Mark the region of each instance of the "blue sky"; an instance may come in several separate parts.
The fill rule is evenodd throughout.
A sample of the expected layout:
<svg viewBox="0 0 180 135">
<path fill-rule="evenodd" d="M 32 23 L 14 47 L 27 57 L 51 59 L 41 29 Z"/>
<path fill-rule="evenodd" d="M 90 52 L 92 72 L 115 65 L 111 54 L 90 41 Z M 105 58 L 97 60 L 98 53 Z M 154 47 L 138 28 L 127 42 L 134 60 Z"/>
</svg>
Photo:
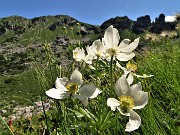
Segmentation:
<svg viewBox="0 0 180 135">
<path fill-rule="evenodd" d="M 15 15 L 24 16 L 22 17 L 31 18 L 40 16 L 51 15 L 58 15 L 62 14 L 64 15 L 68 15 L 77 19 L 80 21 L 92 24 L 101 25 L 104 21 L 113 17 L 120 16 L 128 16 L 130 19 L 135 20 L 140 16 L 149 15 L 151 16 L 151 20 L 154 20 L 154 18 L 159 16 L 160 13 L 164 13 L 167 16 L 172 15 L 175 13 L 180 12 L 180 0 L 0 0 L 0 18 Z"/>
</svg>

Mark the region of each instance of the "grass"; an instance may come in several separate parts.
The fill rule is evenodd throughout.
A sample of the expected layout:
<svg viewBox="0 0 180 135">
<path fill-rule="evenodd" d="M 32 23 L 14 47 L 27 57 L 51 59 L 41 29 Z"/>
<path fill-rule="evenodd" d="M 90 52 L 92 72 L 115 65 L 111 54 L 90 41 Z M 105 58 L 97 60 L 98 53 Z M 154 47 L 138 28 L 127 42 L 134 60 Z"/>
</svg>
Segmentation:
<svg viewBox="0 0 180 135">
<path fill-rule="evenodd" d="M 143 90 L 149 93 L 149 103 L 141 110 L 135 111 L 141 116 L 142 124 L 138 130 L 130 133 L 125 132 L 124 129 L 128 121 L 128 117 L 124 117 L 117 111 L 113 112 L 106 104 L 108 98 L 111 96 L 115 97 L 115 93 L 111 93 L 109 83 L 110 85 L 110 77 L 107 68 L 100 68 L 98 73 L 82 66 L 80 69 L 84 77 L 86 83 L 91 81 L 95 83 L 95 80 L 92 81 L 96 73 L 100 79 L 98 81 L 98 88 L 104 91 L 98 97 L 98 98 L 91 101 L 88 107 L 83 106 L 76 100 L 65 100 L 63 101 L 55 100 L 50 111 L 34 117 L 30 120 L 26 119 L 22 119 L 14 123 L 14 127 L 17 133 L 26 135 L 31 134 L 37 134 L 45 132 L 47 134 L 57 134 L 57 132 L 61 135 L 81 134 L 86 135 L 97 135 L 95 134 L 103 135 L 107 134 L 109 135 L 113 134 L 130 135 L 176 135 L 180 134 L 180 106 L 179 108 L 180 100 L 180 84 L 179 80 L 180 76 L 180 39 L 169 39 L 165 38 L 155 42 L 151 42 L 150 46 L 151 50 L 141 54 L 137 54 L 136 59 L 132 61 L 138 65 L 138 69 L 137 74 L 151 74 L 155 77 L 143 79 L 141 78 L 136 78 L 135 82 L 141 81 Z M 39 90 L 45 91 L 53 86 L 56 77 L 61 75 L 69 77 L 71 73 L 65 69 L 58 71 L 57 66 L 48 61 L 49 65 L 49 69 L 44 70 L 36 68 L 36 72 L 31 70 L 18 75 L 8 76 L 0 76 L 1 102 L 1 106 L 9 105 L 12 100 L 16 100 L 20 103 L 24 103 L 27 105 L 24 99 L 18 98 L 15 99 L 11 97 L 17 96 L 25 98 L 31 101 L 37 100 L 41 91 Z M 8 133 L 5 127 L 0 127 L 0 134 Z M 121 71 L 116 68 L 116 77 L 120 77 Z M 37 79 L 36 73 L 38 74 L 38 78 L 41 86 L 37 83 Z"/>
<path fill-rule="evenodd" d="M 179 106 L 180 102 L 179 98 L 180 94 L 180 84 L 179 80 L 180 74 L 179 75 L 180 69 L 180 43 L 179 39 L 174 41 L 167 39 L 153 45 L 152 48 L 155 47 L 147 54 L 149 55 L 138 62 L 139 66 L 142 71 L 143 72 L 147 72 L 154 75 L 154 77 L 147 81 L 150 86 L 148 90 L 150 93 L 150 99 L 149 110 L 144 114 L 144 112 L 142 113 L 146 116 L 151 117 L 151 120 L 145 120 L 146 124 L 150 123 L 149 124 L 149 128 L 148 132 L 153 134 L 157 134 L 158 132 L 162 134 L 179 134 L 180 132 L 180 122 L 179 124 L 180 112 L 179 114 L 180 109 Z"/>
<path fill-rule="evenodd" d="M 11 107 L 13 107 L 17 105 L 30 105 L 30 102 L 27 101 L 35 101 L 39 100 L 40 90 L 39 84 L 37 83 L 38 81 L 36 74 L 34 70 L 30 70 L 22 73 L 21 74 L 11 75 L 0 76 L 0 85 L 1 99 L 0 103 L 1 109 L 4 109 L 9 111 L 10 114 L 11 110 Z"/>
</svg>

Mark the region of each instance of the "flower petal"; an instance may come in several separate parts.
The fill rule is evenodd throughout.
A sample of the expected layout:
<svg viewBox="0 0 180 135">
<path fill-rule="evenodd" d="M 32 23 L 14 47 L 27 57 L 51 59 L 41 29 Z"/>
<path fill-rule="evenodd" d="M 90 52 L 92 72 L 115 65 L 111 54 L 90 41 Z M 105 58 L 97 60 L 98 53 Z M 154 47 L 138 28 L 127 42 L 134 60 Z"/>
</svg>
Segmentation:
<svg viewBox="0 0 180 135">
<path fill-rule="evenodd" d="M 122 106 L 118 106 L 117 108 L 122 115 L 126 116 L 130 116 L 129 110 L 128 108 L 127 112 L 123 112 L 122 110 L 124 110 L 120 107 Z"/>
<path fill-rule="evenodd" d="M 127 81 L 126 77 L 125 77 L 122 75 L 117 81 L 115 85 L 115 91 L 118 97 L 122 96 L 123 95 L 129 95 L 130 89 L 130 87 Z"/>
<path fill-rule="evenodd" d="M 116 58 L 120 61 L 128 61 L 132 59 L 135 55 L 134 53 L 118 53 L 116 56 Z"/>
<path fill-rule="evenodd" d="M 74 95 L 73 95 L 72 99 L 79 99 L 82 103 L 84 106 L 88 106 L 88 98 L 87 97 L 82 95 L 76 95 L 78 94 Z"/>
<path fill-rule="evenodd" d="M 148 102 L 148 93 L 143 91 L 142 92 L 142 87 L 140 81 L 139 83 L 132 85 L 130 89 L 132 90 L 130 90 L 130 94 L 134 99 L 135 107 L 132 108 L 134 109 L 140 109 L 144 107 Z"/>
<path fill-rule="evenodd" d="M 146 92 L 140 91 L 142 92 L 138 92 L 139 94 L 139 96 L 134 99 L 135 101 L 134 100 L 135 104 L 135 108 L 134 106 L 133 109 L 139 109 L 144 108 L 144 107 L 148 102 L 148 93 Z"/>
<path fill-rule="evenodd" d="M 70 79 L 71 82 L 75 82 L 80 86 L 83 84 L 82 75 L 78 69 L 76 68 L 72 74 L 70 78 Z"/>
<path fill-rule="evenodd" d="M 119 49 L 124 48 L 130 43 L 130 40 L 129 39 L 126 39 L 122 40 L 118 47 Z"/>
<path fill-rule="evenodd" d="M 97 39 L 99 40 L 95 40 L 92 45 L 92 49 L 95 55 L 100 57 L 104 57 L 105 49 L 104 43 L 103 45 L 101 41 L 102 40 Z M 97 59 L 97 57 L 94 58 Z"/>
<path fill-rule="evenodd" d="M 92 59 L 93 61 L 94 56 L 90 54 L 89 54 L 85 56 L 84 61 L 88 64 L 92 64 Z"/>
<path fill-rule="evenodd" d="M 86 96 L 88 98 L 93 99 L 91 98 L 96 98 L 98 95 L 99 94 L 102 92 L 93 85 L 89 84 L 88 84 L 83 86 L 79 89 L 79 93 L 84 96 Z"/>
<path fill-rule="evenodd" d="M 126 47 L 124 44 L 123 46 L 120 44 L 122 47 L 121 48 L 121 52 L 126 52 L 124 53 L 132 52 L 135 48 L 136 50 L 137 45 L 138 47 L 139 42 L 139 38 L 138 38 L 133 41 L 135 42 L 133 42 L 128 45 L 127 43 Z"/>
<path fill-rule="evenodd" d="M 95 40 L 92 45 L 92 47 L 95 47 L 96 45 L 96 50 L 97 52 L 101 52 L 104 51 L 105 48 L 101 41 L 102 40 L 97 39 L 99 40 Z"/>
<path fill-rule="evenodd" d="M 147 74 L 140 75 L 134 74 L 136 77 L 141 78 L 147 78 L 155 76 L 153 75 L 145 75 Z"/>
<path fill-rule="evenodd" d="M 112 25 L 108 27 L 105 32 L 103 40 L 104 40 L 105 44 L 106 47 L 109 48 L 113 48 L 117 46 L 118 46 L 118 45 L 120 38 L 118 31 L 115 27 L 114 29 Z"/>
<path fill-rule="evenodd" d="M 111 107 L 111 110 L 115 111 L 116 110 L 116 106 L 117 108 L 120 104 L 118 100 L 114 98 L 108 98 L 107 101 L 107 106 Z"/>
<path fill-rule="evenodd" d="M 63 78 L 57 78 L 55 82 L 55 87 L 56 87 L 56 89 L 57 89 L 62 92 L 62 93 L 66 91 L 69 91 L 64 86 L 62 83 L 65 83 L 65 82 L 63 82 L 64 81 Z M 62 82 L 62 83 L 61 82 Z"/>
<path fill-rule="evenodd" d="M 54 99 L 64 99 L 69 96 L 69 93 L 68 92 L 64 92 L 59 89 L 57 89 L 53 88 L 45 92 L 47 96 L 48 96 Z"/>
<path fill-rule="evenodd" d="M 141 119 L 139 115 L 135 112 L 132 110 L 130 110 L 130 114 L 129 121 L 126 125 L 126 129 L 125 130 L 126 132 L 130 132 L 135 130 L 138 129 L 141 124 Z"/>
<path fill-rule="evenodd" d="M 130 72 L 127 77 L 127 80 L 130 86 L 132 84 L 134 79 L 133 78 L 133 74 L 134 73 Z"/>
<path fill-rule="evenodd" d="M 86 48 L 87 53 L 89 56 L 89 54 L 93 55 L 94 53 L 92 49 L 92 48 L 93 47 L 88 45 Z"/>
<path fill-rule="evenodd" d="M 65 85 L 68 81 L 68 78 L 64 77 L 62 78 L 58 78 L 60 83 L 65 86 Z"/>
<path fill-rule="evenodd" d="M 133 98 L 137 98 L 135 97 L 138 96 L 138 92 L 141 91 L 142 91 L 142 86 L 140 82 L 138 83 L 133 85 L 129 88 L 131 89 L 130 94 Z"/>
</svg>

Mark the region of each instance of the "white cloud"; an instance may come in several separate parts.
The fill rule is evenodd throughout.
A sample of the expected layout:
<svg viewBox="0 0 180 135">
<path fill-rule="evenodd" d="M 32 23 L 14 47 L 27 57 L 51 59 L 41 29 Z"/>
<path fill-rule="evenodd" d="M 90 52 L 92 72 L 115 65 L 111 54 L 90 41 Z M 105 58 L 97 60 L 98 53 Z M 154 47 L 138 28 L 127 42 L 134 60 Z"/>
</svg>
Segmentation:
<svg viewBox="0 0 180 135">
<path fill-rule="evenodd" d="M 176 17 L 174 16 L 166 16 L 165 19 L 166 22 L 174 22 L 176 19 Z"/>
</svg>

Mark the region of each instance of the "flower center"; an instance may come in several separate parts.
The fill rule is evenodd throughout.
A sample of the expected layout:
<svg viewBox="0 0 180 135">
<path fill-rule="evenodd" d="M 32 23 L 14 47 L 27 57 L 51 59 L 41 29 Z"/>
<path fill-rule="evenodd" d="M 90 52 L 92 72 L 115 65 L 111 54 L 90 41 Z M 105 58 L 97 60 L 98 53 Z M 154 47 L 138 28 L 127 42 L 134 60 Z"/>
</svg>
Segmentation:
<svg viewBox="0 0 180 135">
<path fill-rule="evenodd" d="M 74 52 L 74 57 L 76 58 L 78 53 L 79 52 Z"/>
<path fill-rule="evenodd" d="M 74 83 L 70 82 L 72 83 L 67 83 L 66 85 L 66 89 L 71 93 L 75 94 L 78 90 L 78 84 L 76 83 Z"/>
<path fill-rule="evenodd" d="M 108 48 L 106 52 L 111 56 L 115 56 L 117 53 L 116 49 L 112 48 L 109 48 L 109 50 Z"/>
<path fill-rule="evenodd" d="M 126 68 L 131 71 L 134 72 L 137 70 L 137 65 L 133 64 L 129 62 L 126 64 Z"/>
<path fill-rule="evenodd" d="M 123 95 L 119 97 L 120 101 L 120 107 L 123 113 L 127 113 L 128 111 L 128 110 L 132 109 L 135 105 L 134 104 L 134 100 L 131 96 L 127 96 Z"/>
</svg>

